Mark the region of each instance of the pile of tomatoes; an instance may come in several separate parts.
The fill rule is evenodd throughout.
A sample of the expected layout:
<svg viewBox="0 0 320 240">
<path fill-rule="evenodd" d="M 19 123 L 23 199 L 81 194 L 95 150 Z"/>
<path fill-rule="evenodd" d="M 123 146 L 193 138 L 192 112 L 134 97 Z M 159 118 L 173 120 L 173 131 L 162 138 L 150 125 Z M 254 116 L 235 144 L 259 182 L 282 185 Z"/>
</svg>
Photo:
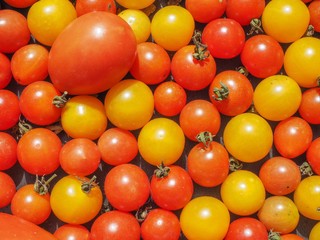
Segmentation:
<svg viewBox="0 0 320 240">
<path fill-rule="evenodd" d="M 246 240 L 253 239 L 320 240 L 320 83 L 320 0 L 195 0 L 173 1 L 135 0 L 2 0 L 0 12 L 0 235 L 3 240 L 24 239 L 94 240 L 113 239 L 126 239 L 163 240 L 185 239 Z"/>
</svg>

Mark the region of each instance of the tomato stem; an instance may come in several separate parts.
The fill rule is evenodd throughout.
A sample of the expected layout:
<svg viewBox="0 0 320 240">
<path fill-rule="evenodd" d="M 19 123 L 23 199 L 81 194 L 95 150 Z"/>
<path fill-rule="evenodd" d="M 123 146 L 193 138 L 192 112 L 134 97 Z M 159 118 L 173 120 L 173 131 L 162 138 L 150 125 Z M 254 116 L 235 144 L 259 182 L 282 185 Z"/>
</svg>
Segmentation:
<svg viewBox="0 0 320 240">
<path fill-rule="evenodd" d="M 212 133 L 208 131 L 206 131 L 199 133 L 196 137 L 197 141 L 204 144 L 205 148 L 208 148 L 209 147 L 211 142 L 212 142 L 214 137 L 216 136 L 212 134 Z"/>
<path fill-rule="evenodd" d="M 270 230 L 268 236 L 268 240 L 280 240 L 281 239 L 280 234 L 281 233 L 275 232 L 272 230 Z"/>
<path fill-rule="evenodd" d="M 201 32 L 199 30 L 195 30 L 195 32 L 192 38 L 193 44 L 194 42 L 195 47 L 193 55 L 194 58 L 201 61 L 209 57 L 210 55 L 209 51 L 207 49 L 207 45 L 203 44 L 201 41 Z"/>
<path fill-rule="evenodd" d="M 313 36 L 315 32 L 314 27 L 313 25 L 308 25 L 308 27 L 304 35 L 307 37 L 309 37 Z"/>
<path fill-rule="evenodd" d="M 13 127 L 12 131 L 14 135 L 15 135 L 17 139 L 20 139 L 25 133 L 29 131 L 33 128 L 31 124 L 27 123 L 26 121 L 21 118 L 21 116 L 20 116 L 18 124 L 14 127 Z"/>
<path fill-rule="evenodd" d="M 48 193 L 50 185 L 49 185 L 52 180 L 58 175 L 54 174 L 46 181 L 43 175 L 39 181 L 39 178 L 37 174 L 36 176 L 36 180 L 34 184 L 34 188 L 35 192 L 36 192 L 41 195 L 44 195 Z"/>
<path fill-rule="evenodd" d="M 58 108 L 63 108 L 68 100 L 67 98 L 68 92 L 66 91 L 65 90 L 61 96 L 55 96 L 53 99 L 52 104 L 56 106 Z"/>
<path fill-rule="evenodd" d="M 170 168 L 164 165 L 163 161 L 157 168 L 158 169 L 154 170 L 154 173 L 157 178 L 162 178 L 167 177 L 170 171 Z"/>
<path fill-rule="evenodd" d="M 309 176 L 313 175 L 313 172 L 311 167 L 309 163 L 307 162 L 303 162 L 299 167 L 300 171 L 303 176 L 307 175 Z"/>
<path fill-rule="evenodd" d="M 236 68 L 237 71 L 247 77 L 249 74 L 248 70 L 243 66 L 240 66 Z"/>
<path fill-rule="evenodd" d="M 220 86 L 220 88 L 216 87 L 214 87 L 213 92 L 213 93 L 212 97 L 217 101 L 221 101 L 228 98 L 229 94 L 229 90 L 227 86 L 228 85 L 226 85 L 222 82 L 220 81 L 221 88 Z"/>
<path fill-rule="evenodd" d="M 248 35 L 252 35 L 254 33 L 258 34 L 260 33 L 264 33 L 264 32 L 262 28 L 262 24 L 260 19 L 255 18 L 251 20 L 250 23 L 251 28 L 247 34 Z"/>
<path fill-rule="evenodd" d="M 88 181 L 86 181 L 80 178 L 79 178 L 82 182 L 81 187 L 82 191 L 87 194 L 90 193 L 91 189 L 98 186 L 98 183 L 96 181 L 97 177 L 95 175 Z"/>
<path fill-rule="evenodd" d="M 152 208 L 151 206 L 146 206 L 141 208 L 140 208 L 136 211 L 135 215 L 136 219 L 140 222 L 143 222 L 146 218 L 148 214 Z"/>
<path fill-rule="evenodd" d="M 234 158 L 235 157 L 230 157 L 229 160 L 229 167 L 230 171 L 234 172 L 238 170 L 242 169 L 243 165 L 239 160 Z"/>
</svg>

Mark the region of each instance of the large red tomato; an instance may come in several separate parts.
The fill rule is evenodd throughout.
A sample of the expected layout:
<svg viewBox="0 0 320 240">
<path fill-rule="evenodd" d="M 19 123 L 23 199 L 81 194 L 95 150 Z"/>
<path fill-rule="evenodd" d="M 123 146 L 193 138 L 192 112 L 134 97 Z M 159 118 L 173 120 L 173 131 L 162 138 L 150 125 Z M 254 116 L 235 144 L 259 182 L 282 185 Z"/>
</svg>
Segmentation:
<svg viewBox="0 0 320 240">
<path fill-rule="evenodd" d="M 68 91 L 68 93 L 73 95 L 80 94 L 93 94 L 105 91 L 118 82 L 128 73 L 135 58 L 137 45 L 135 36 L 129 25 L 117 15 L 108 12 L 98 11 L 94 11 L 79 17 L 72 22 L 57 38 L 52 46 L 49 55 L 49 75 L 54 85 L 61 91 Z"/>
</svg>

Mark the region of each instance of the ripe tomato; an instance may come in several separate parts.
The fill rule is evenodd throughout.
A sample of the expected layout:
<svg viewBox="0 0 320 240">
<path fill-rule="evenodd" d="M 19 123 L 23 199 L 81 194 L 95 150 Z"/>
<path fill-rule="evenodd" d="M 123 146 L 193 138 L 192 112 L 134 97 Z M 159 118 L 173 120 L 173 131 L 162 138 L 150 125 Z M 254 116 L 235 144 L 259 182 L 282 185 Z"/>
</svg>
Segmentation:
<svg viewBox="0 0 320 240">
<path fill-rule="evenodd" d="M 253 240 L 257 239 L 262 240 L 268 240 L 268 232 L 266 228 L 262 222 L 257 219 L 250 217 L 241 217 L 231 222 L 228 230 L 227 234 L 224 239 L 227 240 L 235 240 L 233 239 L 242 240 Z"/>
<path fill-rule="evenodd" d="M 226 18 L 220 18 L 213 20 L 206 25 L 205 26 L 202 33 L 202 42 L 207 45 L 209 51 L 211 55 L 215 58 L 230 59 L 235 57 L 239 55 L 244 47 L 245 39 L 245 33 L 241 25 L 236 21 L 232 19 Z"/>
<path fill-rule="evenodd" d="M 0 196 L 0 208 L 3 208 L 11 204 L 12 199 L 16 192 L 16 185 L 12 177 L 6 173 L 4 172 L 0 172 L 0 185 L 1 189 Z"/>
<path fill-rule="evenodd" d="M 150 35 L 151 31 L 151 22 L 149 18 L 142 10 L 132 9 L 124 9 L 117 15 L 123 19 L 129 24 L 133 31 L 135 35 L 138 44 L 147 41 Z"/>
<path fill-rule="evenodd" d="M 229 116 L 235 116 L 239 114 L 243 113 L 251 106 L 253 98 L 253 87 L 251 83 L 247 77 L 239 72 L 234 70 L 226 70 L 217 74 L 213 80 L 209 87 L 209 96 L 210 100 L 216 107 L 220 113 Z"/>
<path fill-rule="evenodd" d="M 51 46 L 58 36 L 67 25 L 77 18 L 77 14 L 75 8 L 71 2 L 67 0 L 45 0 L 41 1 L 38 1 L 31 6 L 28 12 L 27 17 L 28 26 L 32 35 L 33 35 L 36 40 L 45 45 Z"/>
<path fill-rule="evenodd" d="M 229 210 L 231 212 L 240 216 L 247 216 L 256 213 L 260 208 L 263 204 L 266 195 L 264 186 L 262 182 L 256 174 L 247 170 L 237 170 L 237 171 L 230 173 L 222 184 L 221 186 L 220 193 L 222 200 L 226 206 Z"/>
<path fill-rule="evenodd" d="M 151 179 L 151 196 L 154 202 L 161 208 L 168 210 L 178 210 L 182 208 L 191 200 L 193 193 L 194 189 L 192 180 L 190 176 L 187 171 L 183 168 L 177 165 L 171 165 L 167 167 L 160 165 Z"/>
<path fill-rule="evenodd" d="M 292 232 L 297 226 L 299 222 L 300 216 L 297 207 L 293 201 L 289 197 L 285 196 L 269 196 L 264 202 L 257 215 L 259 220 L 265 225 L 267 229 L 282 234 L 286 234 Z"/>
<path fill-rule="evenodd" d="M 223 239 L 227 233 L 230 221 L 230 215 L 228 210 L 226 206 L 218 199 L 214 197 L 208 196 L 201 196 L 193 199 L 183 208 L 180 215 L 180 219 L 181 229 L 184 235 L 189 239 Z"/>
<path fill-rule="evenodd" d="M 303 179 L 298 186 L 294 193 L 293 199 L 295 204 L 297 207 L 301 215 L 305 217 L 310 219 L 319 221 L 320 219 L 320 214 L 319 210 L 320 198 L 319 192 L 320 184 L 320 176 L 316 175 L 312 175 L 314 176 L 309 176 Z"/>
<path fill-rule="evenodd" d="M 11 65 L 11 60 L 4 54 L 0 52 L 0 70 L 1 68 L 0 77 L 0 89 L 2 89 L 8 86 L 12 78 Z"/>
<path fill-rule="evenodd" d="M 179 118 L 179 122 L 182 129 L 187 138 L 192 141 L 197 141 L 197 135 L 203 131 L 207 131 L 214 135 L 217 134 L 220 129 L 221 121 L 221 117 L 219 112 L 215 106 L 209 101 L 202 99 L 197 99 L 190 101 L 185 105 L 180 114 Z"/>
<path fill-rule="evenodd" d="M 230 119 L 224 129 L 223 134 L 223 140 L 226 148 L 230 154 L 237 159 L 244 162 L 255 162 L 260 160 L 266 156 L 270 150 L 272 146 L 273 142 L 273 133 L 271 128 L 268 122 L 260 116 L 256 114 L 252 113 L 242 113 Z"/>
<path fill-rule="evenodd" d="M 21 112 L 26 119 L 30 122 L 37 125 L 43 126 L 52 124 L 56 122 L 60 119 L 61 113 L 61 108 L 57 108 L 56 106 L 52 104 L 53 98 L 62 94 L 56 89 L 52 83 L 45 81 L 37 81 L 31 83 L 24 88 L 21 93 L 20 98 L 19 104 Z"/>
<path fill-rule="evenodd" d="M 107 173 L 104 183 L 104 190 L 107 198 L 110 204 L 115 208 L 121 211 L 129 212 L 137 210 L 145 204 L 149 197 L 150 193 L 150 185 L 148 177 L 146 173 L 139 167 L 132 164 L 128 163 L 115 166 Z"/>
<path fill-rule="evenodd" d="M 75 96 L 68 100 L 64 107 L 62 108 L 61 117 L 61 124 L 64 130 L 70 137 L 75 138 L 88 138 L 92 140 L 98 139 L 105 130 L 106 130 L 108 122 L 103 103 L 95 96 L 87 95 L 78 95 L 80 96 Z"/>
<path fill-rule="evenodd" d="M 133 32 L 129 25 L 118 16 L 109 12 L 99 11 L 95 11 L 84 15 L 72 21 L 68 28 L 59 35 L 50 49 L 48 67 L 50 78 L 55 86 L 61 91 L 66 91 L 70 94 L 74 95 L 83 94 L 94 94 L 105 91 L 118 82 L 127 74 L 132 65 L 136 55 L 136 49 L 137 43 Z"/>
<path fill-rule="evenodd" d="M 31 37 L 30 31 L 28 27 L 27 20 L 24 15 L 23 15 L 17 11 L 9 9 L 0 10 L 0 23 L 1 21 L 0 30 L 0 36 L 1 34 L 0 43 L 0 53 L 13 53 L 20 48 L 28 44 Z"/>
<path fill-rule="evenodd" d="M 94 11 L 105 11 L 110 12 L 114 14 L 116 14 L 116 5 L 114 0 L 77 0 L 75 4 L 75 7 L 77 14 L 78 17 L 87 13 Z"/>
<path fill-rule="evenodd" d="M 117 3 L 126 8 L 131 9 L 142 9 L 147 7 L 151 5 L 155 0 L 116 0 Z"/>
<path fill-rule="evenodd" d="M 304 240 L 304 238 L 295 234 L 283 234 L 285 235 L 281 235 L 280 238 L 282 240 Z M 310 237 L 309 240 L 311 240 Z"/>
<path fill-rule="evenodd" d="M 274 75 L 260 81 L 256 87 L 254 91 L 253 101 L 256 111 L 263 117 L 268 120 L 273 121 L 280 121 L 292 116 L 297 112 L 300 105 L 302 96 L 301 89 L 294 79 L 288 76 L 284 75 Z M 265 100 L 268 99 L 268 101 Z"/>
<path fill-rule="evenodd" d="M 141 225 L 141 235 L 142 239 L 147 240 L 176 240 L 180 239 L 180 231 L 181 233 L 180 223 L 178 217 L 171 211 L 159 208 L 155 208 L 148 212 L 147 216 L 144 220 Z"/>
<path fill-rule="evenodd" d="M 181 156 L 184 150 L 185 144 L 185 137 L 183 131 L 179 125 L 174 121 L 170 119 L 166 118 L 156 118 L 149 121 L 141 130 L 138 136 L 138 144 L 139 152 L 141 156 L 145 161 L 154 166 L 158 166 L 162 163 L 165 165 L 170 165 L 176 162 Z"/>
<path fill-rule="evenodd" d="M 308 5 L 308 9 L 310 14 L 310 24 L 315 28 L 313 29 L 317 32 L 320 32 L 320 24 L 318 20 L 320 16 L 320 2 L 318 1 L 313 1 Z"/>
<path fill-rule="evenodd" d="M 188 45 L 193 35 L 195 24 L 194 20 L 190 12 L 186 9 L 181 6 L 169 5 L 159 9 L 154 15 L 151 21 L 151 34 L 155 42 L 161 46 L 165 49 L 169 51 L 177 51 L 182 47 Z"/>
<path fill-rule="evenodd" d="M 307 162 L 311 165 L 312 170 L 318 175 L 320 175 L 320 157 L 319 153 L 320 149 L 320 137 L 316 137 L 311 143 L 311 144 L 307 150 L 306 154 L 306 158 Z"/>
<path fill-rule="evenodd" d="M 227 151 L 222 144 L 214 141 L 210 141 L 206 142 L 201 142 L 196 145 L 192 147 L 187 156 L 186 167 L 187 165 L 187 170 L 194 182 L 195 182 L 201 186 L 208 187 L 214 187 L 220 185 L 226 178 L 229 172 L 229 155 Z"/>
<path fill-rule="evenodd" d="M 320 64 L 320 39 L 313 37 L 304 37 L 293 42 L 287 49 L 284 56 L 284 68 L 288 76 L 292 78 L 302 87 L 309 88 L 318 86 L 318 78 L 320 74 L 320 71 L 318 67 Z"/>
<path fill-rule="evenodd" d="M 136 130 L 143 127 L 151 118 L 153 114 L 154 107 L 154 103 L 153 94 L 150 88 L 144 83 L 138 80 L 132 79 L 126 79 L 121 81 L 112 87 L 107 93 L 104 100 L 104 105 L 107 116 L 111 123 L 116 126 L 128 130 Z"/>
<path fill-rule="evenodd" d="M 4 0 L 4 2 L 11 6 L 15 8 L 25 8 L 29 7 L 37 1 L 38 0 Z"/>
<path fill-rule="evenodd" d="M 64 224 L 62 225 L 56 229 L 53 235 L 60 240 L 89 240 L 89 237 L 90 233 L 88 229 L 85 226 L 77 224 Z"/>
<path fill-rule="evenodd" d="M 128 130 L 123 129 L 114 127 L 115 128 L 110 128 L 103 133 L 99 138 L 97 143 L 101 156 L 102 160 L 106 163 L 113 166 L 131 162 L 138 154 L 138 145 L 136 137 L 133 133 Z"/>
<path fill-rule="evenodd" d="M 0 132 L 0 160 L 1 158 L 0 165 L 0 171 L 5 170 L 7 170 L 14 166 L 17 161 L 17 142 L 15 138 L 11 135 L 8 133 L 4 132 Z"/>
<path fill-rule="evenodd" d="M 159 113 L 164 116 L 169 116 L 167 117 L 179 115 L 180 113 L 187 102 L 187 95 L 185 89 L 182 87 L 177 83 L 173 81 L 167 81 L 162 83 L 161 83 L 155 88 L 154 93 L 154 104 L 155 110 Z"/>
<path fill-rule="evenodd" d="M 130 213 L 123 212 L 115 210 L 112 210 L 101 215 L 96 219 L 94 221 L 91 227 L 90 234 L 90 240 L 113 239 L 121 239 L 140 240 L 140 227 L 139 223 L 135 217 Z"/>
<path fill-rule="evenodd" d="M 272 0 L 267 3 L 261 16 L 262 26 L 266 34 L 272 37 L 281 43 L 290 43 L 295 41 L 303 36 L 307 29 L 309 24 L 310 16 L 307 6 L 302 1 L 292 0 L 278 0 L 274 1 Z"/>
<path fill-rule="evenodd" d="M 27 85 L 33 82 L 45 80 L 48 75 L 48 60 L 49 52 L 46 48 L 39 44 L 29 44 L 22 47 L 16 51 L 13 55 L 11 59 L 11 68 L 13 76 L 16 82 L 21 85 Z"/>
<path fill-rule="evenodd" d="M 40 127 L 38 128 L 34 128 L 30 130 L 22 136 L 18 142 L 17 149 L 17 158 L 19 163 L 23 169 L 29 173 L 34 174 L 41 175 L 50 174 L 56 170 L 60 166 L 59 159 L 59 153 L 62 147 L 61 139 L 53 132 L 45 128 Z"/>
<path fill-rule="evenodd" d="M 276 126 L 274 130 L 274 144 L 276 149 L 283 157 L 290 158 L 295 158 L 301 155 L 306 152 L 309 147 L 311 143 L 313 138 L 313 134 L 312 129 L 308 122 L 303 119 L 299 117 L 290 117 L 279 122 Z"/>
<path fill-rule="evenodd" d="M 284 52 L 280 44 L 273 38 L 267 35 L 260 34 L 252 37 L 247 40 L 241 53 L 241 61 L 242 63 L 249 73 L 258 78 L 265 78 L 277 74 L 283 66 L 284 58 Z"/>
<path fill-rule="evenodd" d="M 309 123 L 312 124 L 320 124 L 320 90 L 319 86 L 314 88 L 310 88 L 306 90 L 302 93 L 302 97 L 300 105 L 298 111 L 301 117 Z"/>
<path fill-rule="evenodd" d="M 309 238 L 307 239 L 311 240 L 315 240 L 319 239 L 320 235 L 320 224 L 318 221 L 311 229 L 310 233 L 309 234 Z"/>
<path fill-rule="evenodd" d="M 227 5 L 227 1 L 225 0 L 213 0 L 215 1 L 209 0 L 186 0 L 185 3 L 185 7 L 192 15 L 195 20 L 196 21 L 202 23 L 207 23 L 215 19 L 222 17 L 222 16 L 225 12 Z"/>
<path fill-rule="evenodd" d="M 291 193 L 295 191 L 301 180 L 301 175 L 299 167 L 293 160 L 278 156 L 270 158 L 265 161 L 260 168 L 259 173 L 259 177 L 264 185 L 266 191 L 274 195 L 286 195 Z"/>
<path fill-rule="evenodd" d="M 188 45 L 181 48 L 174 53 L 171 63 L 171 73 L 174 80 L 185 89 L 194 91 L 201 90 L 207 87 L 213 80 L 215 76 L 216 72 L 216 63 L 213 57 L 210 55 L 204 58 L 200 57 L 200 58 L 194 56 L 197 52 L 194 45 Z"/>
<path fill-rule="evenodd" d="M 169 55 L 165 49 L 159 45 L 153 42 L 142 42 L 137 45 L 137 55 L 132 66 L 130 70 L 130 74 L 136 79 L 141 81 L 149 85 L 158 84 L 164 81 L 168 77 L 170 73 L 171 61 Z"/>
<path fill-rule="evenodd" d="M 98 168 L 100 163 L 101 155 L 98 147 L 96 143 L 90 139 L 84 138 L 76 138 L 70 140 L 63 145 L 60 151 L 59 158 L 60 165 L 63 170 L 68 174 L 77 176 L 81 177 L 83 176 L 87 176 L 94 173 Z"/>
<path fill-rule="evenodd" d="M 5 89 L 0 89 L 0 120 L 1 118 L 0 125 L 0 129 L 1 131 L 10 129 L 18 123 L 19 119 L 21 113 L 19 105 L 19 99 L 17 95 L 13 92 L 9 90 Z"/>
<path fill-rule="evenodd" d="M 100 188 L 91 178 L 91 180 L 85 177 L 80 178 L 72 175 L 67 175 L 58 180 L 56 184 L 52 188 L 50 199 L 50 203 L 52 211 L 57 218 L 62 221 L 66 223 L 77 224 L 82 224 L 91 221 L 100 212 L 102 205 L 103 196 Z"/>
</svg>

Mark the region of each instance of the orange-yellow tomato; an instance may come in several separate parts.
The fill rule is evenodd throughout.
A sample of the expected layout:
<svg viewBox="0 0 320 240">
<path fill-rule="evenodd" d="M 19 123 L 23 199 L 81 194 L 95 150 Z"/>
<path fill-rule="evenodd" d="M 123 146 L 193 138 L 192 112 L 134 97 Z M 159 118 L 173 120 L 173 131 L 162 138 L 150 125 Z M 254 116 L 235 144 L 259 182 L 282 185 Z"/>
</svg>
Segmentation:
<svg viewBox="0 0 320 240">
<path fill-rule="evenodd" d="M 309 240 L 316 240 L 320 239 L 320 222 L 317 222 L 311 229 L 309 236 Z"/>
<path fill-rule="evenodd" d="M 151 5 L 155 0 L 116 0 L 117 3 L 126 8 L 131 9 L 142 9 L 147 7 Z"/>
</svg>

